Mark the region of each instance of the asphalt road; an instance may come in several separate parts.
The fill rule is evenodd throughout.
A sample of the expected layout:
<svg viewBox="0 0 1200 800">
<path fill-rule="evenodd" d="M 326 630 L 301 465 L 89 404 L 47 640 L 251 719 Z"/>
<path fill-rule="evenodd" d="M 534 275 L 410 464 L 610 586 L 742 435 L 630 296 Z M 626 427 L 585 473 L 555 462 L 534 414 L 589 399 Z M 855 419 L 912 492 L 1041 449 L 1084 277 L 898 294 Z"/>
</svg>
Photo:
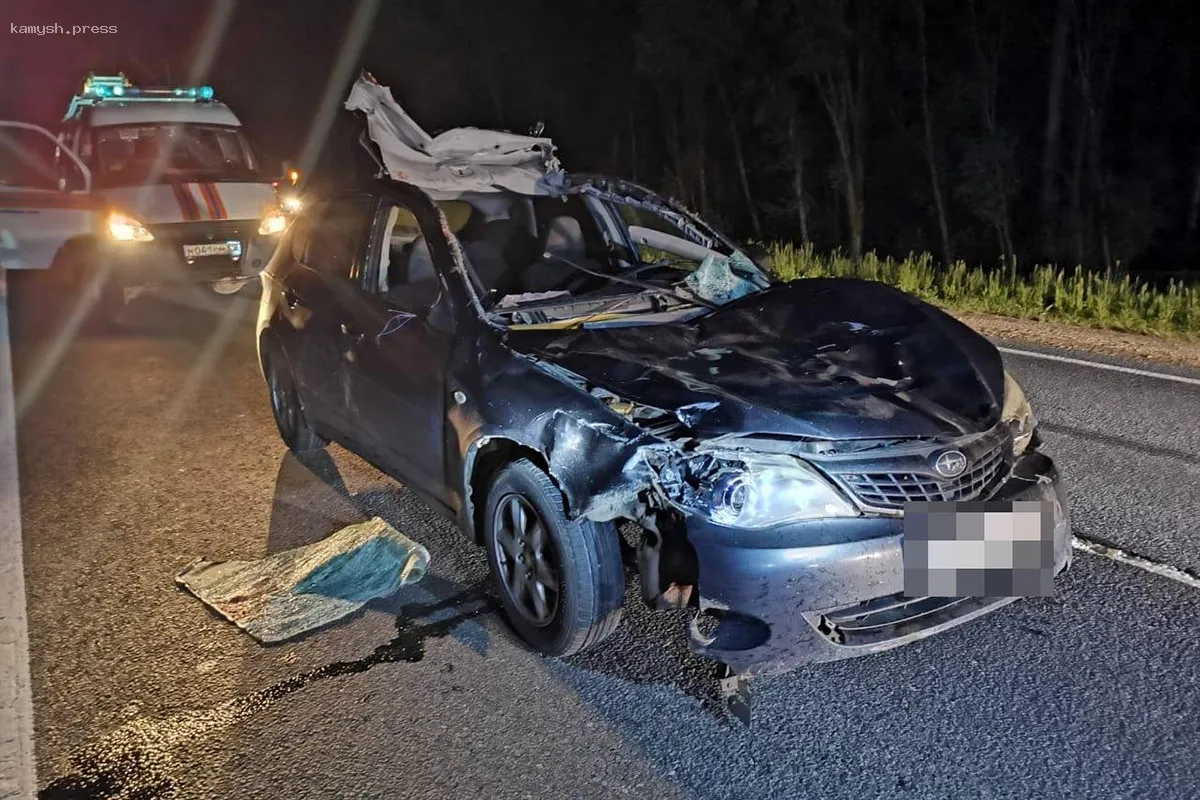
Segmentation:
<svg viewBox="0 0 1200 800">
<path fill-rule="evenodd" d="M 797 671 L 756 683 L 752 727 L 728 720 L 713 701 L 713 670 L 688 654 L 679 616 L 646 613 L 631 588 L 623 626 L 600 651 L 563 662 L 540 659 L 519 646 L 498 617 L 471 593 L 487 578 L 485 558 L 401 486 L 339 448 L 304 464 L 288 454 L 275 433 L 248 334 L 249 307 L 227 306 L 226 317 L 147 302 L 128 336 L 76 339 L 38 388 L 45 342 L 16 343 L 17 388 L 31 401 L 18 422 L 38 767 L 44 798 L 206 798 L 1011 797 L 1197 797 L 1200 787 L 1200 590 L 1082 552 L 1054 598 L 1022 601 L 946 634 L 886 654 Z M 1067 475 L 1077 532 L 1200 573 L 1200 388 L 1013 355 L 1009 365 L 1034 402 L 1048 446 Z M 284 645 L 261 647 L 173 584 L 174 573 L 194 559 L 254 558 L 317 540 L 341 526 L 377 514 L 428 546 L 433 560 L 426 579 L 332 628 Z"/>
</svg>

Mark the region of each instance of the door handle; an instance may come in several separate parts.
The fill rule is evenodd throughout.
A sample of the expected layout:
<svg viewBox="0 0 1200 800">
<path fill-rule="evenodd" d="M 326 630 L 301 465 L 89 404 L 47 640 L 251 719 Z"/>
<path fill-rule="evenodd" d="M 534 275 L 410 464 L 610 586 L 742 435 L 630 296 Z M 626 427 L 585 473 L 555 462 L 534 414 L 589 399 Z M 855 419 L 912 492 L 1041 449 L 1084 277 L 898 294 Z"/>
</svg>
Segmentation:
<svg viewBox="0 0 1200 800">
<path fill-rule="evenodd" d="M 363 334 L 345 323 L 340 324 L 341 333 L 345 336 L 350 339 L 352 344 L 355 345 L 360 344 L 364 338 Z"/>
</svg>

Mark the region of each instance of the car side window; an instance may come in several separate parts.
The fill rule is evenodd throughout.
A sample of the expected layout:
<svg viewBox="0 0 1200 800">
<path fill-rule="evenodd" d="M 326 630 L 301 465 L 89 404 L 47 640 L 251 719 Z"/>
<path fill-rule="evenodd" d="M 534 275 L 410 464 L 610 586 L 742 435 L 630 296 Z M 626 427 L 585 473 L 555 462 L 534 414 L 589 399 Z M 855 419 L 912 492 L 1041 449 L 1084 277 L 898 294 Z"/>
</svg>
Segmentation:
<svg viewBox="0 0 1200 800">
<path fill-rule="evenodd" d="M 380 233 L 377 268 L 366 272 L 364 276 L 368 290 L 383 297 L 390 304 L 415 312 L 425 311 L 438 301 L 442 286 L 427 237 L 442 235 L 440 228 L 424 229 L 414 213 L 402 204 L 390 200 L 383 203 L 377 217 Z"/>
<path fill-rule="evenodd" d="M 368 197 L 349 197 L 331 200 L 324 204 L 309 221 L 307 243 L 304 248 L 302 263 L 324 274 L 349 279 L 357 279 L 360 269 L 359 256 L 365 244 L 371 218 L 371 203 Z"/>
</svg>

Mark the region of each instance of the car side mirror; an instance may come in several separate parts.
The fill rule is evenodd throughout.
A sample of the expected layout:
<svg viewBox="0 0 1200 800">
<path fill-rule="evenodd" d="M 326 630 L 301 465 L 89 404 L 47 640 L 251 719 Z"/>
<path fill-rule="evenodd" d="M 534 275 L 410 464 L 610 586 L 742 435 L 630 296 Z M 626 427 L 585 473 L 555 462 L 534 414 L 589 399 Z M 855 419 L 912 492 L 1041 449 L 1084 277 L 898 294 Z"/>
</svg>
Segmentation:
<svg viewBox="0 0 1200 800">
<path fill-rule="evenodd" d="M 637 251 L 619 242 L 612 242 L 607 245 L 608 254 L 612 259 L 617 260 L 624 261 L 629 264 L 636 264 L 639 260 Z"/>
<path fill-rule="evenodd" d="M 453 333 L 455 320 L 450 305 L 449 297 L 443 290 L 426 314 L 426 321 L 433 329 L 443 333 Z"/>
</svg>

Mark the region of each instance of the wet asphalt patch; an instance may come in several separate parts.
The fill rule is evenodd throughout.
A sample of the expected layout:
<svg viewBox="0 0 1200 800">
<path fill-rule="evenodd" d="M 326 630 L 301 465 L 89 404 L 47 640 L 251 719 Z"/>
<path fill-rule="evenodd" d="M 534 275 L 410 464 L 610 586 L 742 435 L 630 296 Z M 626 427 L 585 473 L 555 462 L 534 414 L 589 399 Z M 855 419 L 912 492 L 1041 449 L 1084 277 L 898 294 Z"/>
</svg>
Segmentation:
<svg viewBox="0 0 1200 800">
<path fill-rule="evenodd" d="M 477 586 L 435 603 L 406 604 L 396 619 L 396 636 L 361 659 L 335 662 L 289 677 L 254 693 L 235 698 L 210 709 L 186 711 L 158 720 L 139 719 L 120 727 L 95 744 L 86 747 L 70 758 L 75 771 L 48 784 L 38 793 L 39 800 L 165 800 L 173 795 L 177 785 L 172 777 L 175 764 L 174 751 L 201 737 L 215 732 L 257 714 L 278 701 L 314 683 L 331 678 L 362 674 L 380 664 L 415 663 L 425 660 L 427 640 L 445 637 L 466 621 L 497 612 L 498 604 L 484 586 Z M 448 664 L 442 669 L 452 672 L 453 664 Z"/>
</svg>

